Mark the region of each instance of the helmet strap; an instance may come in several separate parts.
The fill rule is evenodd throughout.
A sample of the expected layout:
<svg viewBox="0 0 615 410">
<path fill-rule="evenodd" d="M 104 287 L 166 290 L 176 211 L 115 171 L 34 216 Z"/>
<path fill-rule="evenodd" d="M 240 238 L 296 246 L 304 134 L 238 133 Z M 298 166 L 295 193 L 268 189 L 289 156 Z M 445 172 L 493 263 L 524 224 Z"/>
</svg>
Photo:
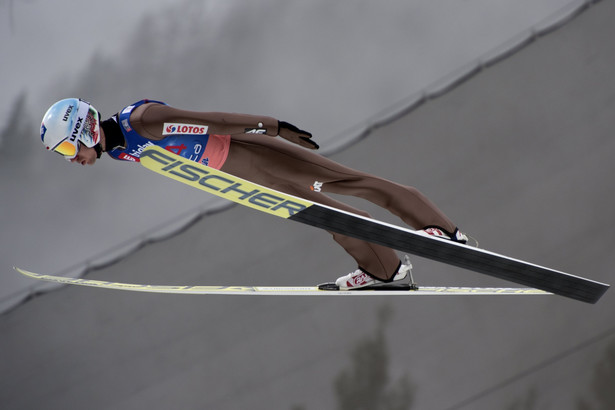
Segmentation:
<svg viewBox="0 0 615 410">
<path fill-rule="evenodd" d="M 98 143 L 93 148 L 95 149 L 97 156 L 97 158 L 98 160 L 101 156 L 103 151 L 102 147 L 100 143 Z"/>
</svg>

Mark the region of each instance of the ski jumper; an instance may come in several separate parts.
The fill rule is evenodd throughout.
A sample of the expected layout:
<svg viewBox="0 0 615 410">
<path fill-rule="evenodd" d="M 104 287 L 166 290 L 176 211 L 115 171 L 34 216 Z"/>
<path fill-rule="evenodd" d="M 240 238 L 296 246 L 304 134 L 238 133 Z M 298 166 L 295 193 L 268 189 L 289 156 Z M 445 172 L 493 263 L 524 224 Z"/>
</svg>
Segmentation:
<svg viewBox="0 0 615 410">
<path fill-rule="evenodd" d="M 261 185 L 326 205 L 364 216 L 369 217 L 367 213 L 328 197 L 325 192 L 360 197 L 388 210 L 414 229 L 421 229 L 428 226 L 439 226 L 453 233 L 456 227 L 440 210 L 415 188 L 402 185 L 346 167 L 302 147 L 274 138 L 279 132 L 279 121 L 271 117 L 240 114 L 189 111 L 177 109 L 156 101 L 144 100 L 127 107 L 115 116 L 101 123 L 106 139 L 106 151 L 117 160 L 138 161 L 142 150 L 149 145 L 158 145 L 184 157 Z M 361 269 L 380 280 L 390 280 L 396 273 L 401 263 L 394 250 L 350 237 L 330 232 L 336 242 L 344 248 L 355 260 Z"/>
</svg>

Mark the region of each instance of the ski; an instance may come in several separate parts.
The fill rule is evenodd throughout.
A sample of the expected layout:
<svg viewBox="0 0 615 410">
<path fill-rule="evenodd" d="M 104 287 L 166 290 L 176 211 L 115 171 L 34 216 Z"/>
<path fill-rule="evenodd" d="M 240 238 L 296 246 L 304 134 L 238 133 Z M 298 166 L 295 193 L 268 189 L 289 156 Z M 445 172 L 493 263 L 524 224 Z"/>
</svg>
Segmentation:
<svg viewBox="0 0 615 410">
<path fill-rule="evenodd" d="M 107 289 L 141 292 L 172 294 L 212 295 L 270 295 L 287 296 L 291 295 L 314 296 L 375 296 L 392 295 L 396 296 L 429 295 L 549 295 L 550 293 L 531 288 L 491 288 L 469 287 L 443 287 L 433 286 L 409 287 L 405 289 L 369 290 L 352 291 L 335 289 L 331 287 L 316 287 L 264 286 L 210 286 L 170 285 L 153 285 L 116 282 L 48 275 L 36 273 L 14 267 L 16 271 L 30 278 L 66 285 L 75 285 Z"/>
<path fill-rule="evenodd" d="M 391 248 L 512 282 L 588 303 L 596 303 L 608 289 L 609 285 L 477 248 L 437 238 L 426 234 L 347 212 L 310 201 L 265 187 L 189 160 L 157 146 L 148 146 L 141 154 L 140 163 L 147 168 L 160 174 L 209 193 L 257 210 L 287 219 L 299 222 L 385 246 Z"/>
</svg>

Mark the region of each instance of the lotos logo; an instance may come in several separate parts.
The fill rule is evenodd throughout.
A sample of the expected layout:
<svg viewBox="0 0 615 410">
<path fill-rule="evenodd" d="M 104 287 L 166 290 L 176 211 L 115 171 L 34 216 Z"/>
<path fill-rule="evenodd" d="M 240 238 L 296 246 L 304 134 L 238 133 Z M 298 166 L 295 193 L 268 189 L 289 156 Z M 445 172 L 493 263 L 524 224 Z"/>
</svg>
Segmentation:
<svg viewBox="0 0 615 410">
<path fill-rule="evenodd" d="M 163 128 L 162 135 L 206 135 L 208 130 L 208 126 L 197 125 L 193 124 L 171 123 L 164 123 Z"/>
</svg>

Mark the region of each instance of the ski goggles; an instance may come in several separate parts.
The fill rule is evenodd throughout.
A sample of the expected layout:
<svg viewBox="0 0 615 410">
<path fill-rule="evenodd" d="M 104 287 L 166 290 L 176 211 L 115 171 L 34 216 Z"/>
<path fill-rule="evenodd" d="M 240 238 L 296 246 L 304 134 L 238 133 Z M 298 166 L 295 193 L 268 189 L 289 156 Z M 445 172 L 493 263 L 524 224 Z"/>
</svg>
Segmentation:
<svg viewBox="0 0 615 410">
<path fill-rule="evenodd" d="M 68 160 L 75 158 L 79 150 L 79 143 L 76 139 L 73 144 L 69 139 L 66 139 L 51 150 L 58 153 L 63 156 Z"/>
</svg>

